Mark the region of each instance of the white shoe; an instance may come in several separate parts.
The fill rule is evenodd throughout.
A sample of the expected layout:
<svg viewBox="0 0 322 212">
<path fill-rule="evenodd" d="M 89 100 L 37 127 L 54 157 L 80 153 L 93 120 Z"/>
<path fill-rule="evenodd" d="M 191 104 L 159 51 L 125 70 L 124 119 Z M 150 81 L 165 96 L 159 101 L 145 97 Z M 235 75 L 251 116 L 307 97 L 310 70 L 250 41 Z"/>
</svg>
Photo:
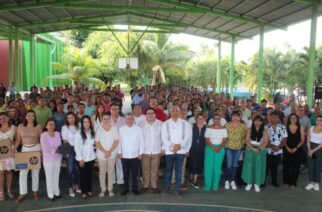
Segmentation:
<svg viewBox="0 0 322 212">
<path fill-rule="evenodd" d="M 255 184 L 254 187 L 256 192 L 260 192 L 260 187 L 259 186 Z"/>
<path fill-rule="evenodd" d="M 245 188 L 246 191 L 250 191 L 252 187 L 252 184 L 247 184 L 247 186 Z"/>
<path fill-rule="evenodd" d="M 318 183 L 314 183 L 314 187 L 312 188 L 316 191 L 319 191 L 319 184 Z"/>
<path fill-rule="evenodd" d="M 314 184 L 313 183 L 309 183 L 305 188 L 307 190 L 312 190 L 314 188 Z"/>
<path fill-rule="evenodd" d="M 233 182 L 232 180 L 231 184 L 231 188 L 234 190 L 238 189 L 237 188 L 234 180 Z"/>
<path fill-rule="evenodd" d="M 225 189 L 228 189 L 226 190 L 230 189 L 230 186 L 229 181 L 225 181 Z"/>
</svg>

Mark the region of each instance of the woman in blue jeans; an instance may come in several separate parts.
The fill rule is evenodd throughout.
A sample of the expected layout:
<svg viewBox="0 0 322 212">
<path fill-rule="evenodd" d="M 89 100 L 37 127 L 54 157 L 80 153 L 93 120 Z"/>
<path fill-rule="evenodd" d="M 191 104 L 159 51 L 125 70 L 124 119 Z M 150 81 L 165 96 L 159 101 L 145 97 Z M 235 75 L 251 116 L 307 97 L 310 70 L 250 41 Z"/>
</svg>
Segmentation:
<svg viewBox="0 0 322 212">
<path fill-rule="evenodd" d="M 236 181 L 236 177 L 238 168 L 238 161 L 240 157 L 242 150 L 243 149 L 245 145 L 246 133 L 246 128 L 245 124 L 241 121 L 241 112 L 239 111 L 233 111 L 232 114 L 232 121 L 226 124 L 227 132 L 228 134 L 226 146 L 226 174 L 225 189 L 230 189 L 231 187 L 234 191 L 235 190 L 237 189 L 235 181 Z"/>
<path fill-rule="evenodd" d="M 72 149 L 71 154 L 66 158 L 67 164 L 67 174 L 69 185 L 69 196 L 74 197 L 75 197 L 75 192 L 77 193 L 81 193 L 81 192 L 78 186 L 79 182 L 79 167 L 78 163 L 75 158 L 74 144 L 75 144 L 74 138 L 76 133 L 78 130 L 78 123 L 76 115 L 72 112 L 68 112 L 66 116 L 65 124 L 62 128 L 62 139 L 64 143 L 67 143 L 71 145 Z"/>
</svg>

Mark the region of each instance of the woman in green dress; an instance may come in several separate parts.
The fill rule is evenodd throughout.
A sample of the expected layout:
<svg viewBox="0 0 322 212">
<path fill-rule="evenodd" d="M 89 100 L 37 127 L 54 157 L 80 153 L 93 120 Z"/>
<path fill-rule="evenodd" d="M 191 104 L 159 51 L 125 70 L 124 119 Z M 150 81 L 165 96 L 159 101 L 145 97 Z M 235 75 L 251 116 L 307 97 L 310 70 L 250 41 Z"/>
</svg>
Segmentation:
<svg viewBox="0 0 322 212">
<path fill-rule="evenodd" d="M 221 126 L 220 122 L 221 118 L 219 114 L 215 114 L 213 118 L 213 124 L 206 129 L 205 134 L 205 139 L 206 143 L 205 152 L 204 169 L 205 189 L 206 191 L 213 190 L 218 190 L 222 171 L 222 166 L 225 155 L 225 145 L 227 141 L 227 130 L 225 127 Z"/>
<path fill-rule="evenodd" d="M 242 174 L 242 178 L 247 184 L 245 190 L 249 192 L 254 184 L 255 192 L 260 192 L 260 186 L 265 183 L 266 173 L 266 153 L 267 155 L 266 147 L 268 143 L 268 136 L 267 132 L 264 127 L 264 122 L 263 118 L 259 115 L 258 115 L 253 118 L 251 129 L 250 127 L 247 131 L 246 144 L 247 145 L 243 165 Z"/>
</svg>

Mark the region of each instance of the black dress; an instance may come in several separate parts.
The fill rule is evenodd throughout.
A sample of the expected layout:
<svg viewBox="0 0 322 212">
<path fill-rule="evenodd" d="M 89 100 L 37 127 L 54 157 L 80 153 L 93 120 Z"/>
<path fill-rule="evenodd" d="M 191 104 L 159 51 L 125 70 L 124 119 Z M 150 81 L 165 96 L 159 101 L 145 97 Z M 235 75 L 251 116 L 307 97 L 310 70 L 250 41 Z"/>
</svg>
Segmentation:
<svg viewBox="0 0 322 212">
<path fill-rule="evenodd" d="M 292 186 L 296 186 L 297 181 L 299 174 L 300 167 L 302 160 L 303 153 L 302 152 L 303 150 L 301 146 L 296 152 L 292 154 L 288 152 L 286 148 L 284 146 L 283 153 L 283 178 L 284 184 L 287 184 Z M 288 126 L 287 131 L 288 135 L 286 145 L 291 149 L 292 149 L 298 146 L 298 145 L 301 141 L 301 130 L 299 126 L 295 133 L 292 133 Z"/>
<path fill-rule="evenodd" d="M 192 144 L 189 153 L 190 160 L 189 163 L 189 170 L 191 174 L 201 174 L 204 166 L 204 162 L 205 142 L 205 137 L 206 125 L 203 126 L 200 131 L 197 125 L 198 124 L 193 124 Z"/>
</svg>

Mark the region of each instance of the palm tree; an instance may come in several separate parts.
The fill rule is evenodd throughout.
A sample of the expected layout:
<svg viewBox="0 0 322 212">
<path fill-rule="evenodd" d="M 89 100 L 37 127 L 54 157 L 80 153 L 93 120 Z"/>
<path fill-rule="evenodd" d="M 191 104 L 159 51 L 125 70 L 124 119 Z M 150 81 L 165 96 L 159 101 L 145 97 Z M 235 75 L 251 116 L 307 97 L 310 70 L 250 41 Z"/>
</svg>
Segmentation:
<svg viewBox="0 0 322 212">
<path fill-rule="evenodd" d="M 152 85 L 156 85 L 158 82 L 165 83 L 167 78 L 166 75 L 167 70 L 175 70 L 183 73 L 185 72 L 184 68 L 186 63 L 192 58 L 192 52 L 188 50 L 188 47 L 183 45 L 178 44 L 174 44 L 169 41 L 169 35 L 160 33 L 159 33 L 154 35 L 156 36 L 155 41 L 149 40 L 144 40 L 141 44 L 141 48 L 142 52 L 146 55 L 149 60 L 151 65 L 152 75 Z"/>
<path fill-rule="evenodd" d="M 105 86 L 105 83 L 101 80 L 94 77 L 93 76 L 99 73 L 98 65 L 96 61 L 92 57 L 88 55 L 87 51 L 84 49 L 80 49 L 71 46 L 66 48 L 64 55 L 62 57 L 62 63 L 53 63 L 53 70 L 60 72 L 60 74 L 48 76 L 45 80 L 62 80 L 66 81 L 66 80 L 70 81 L 71 79 L 73 85 L 77 87 L 78 85 L 83 84 L 95 84 L 99 86 Z"/>
</svg>

